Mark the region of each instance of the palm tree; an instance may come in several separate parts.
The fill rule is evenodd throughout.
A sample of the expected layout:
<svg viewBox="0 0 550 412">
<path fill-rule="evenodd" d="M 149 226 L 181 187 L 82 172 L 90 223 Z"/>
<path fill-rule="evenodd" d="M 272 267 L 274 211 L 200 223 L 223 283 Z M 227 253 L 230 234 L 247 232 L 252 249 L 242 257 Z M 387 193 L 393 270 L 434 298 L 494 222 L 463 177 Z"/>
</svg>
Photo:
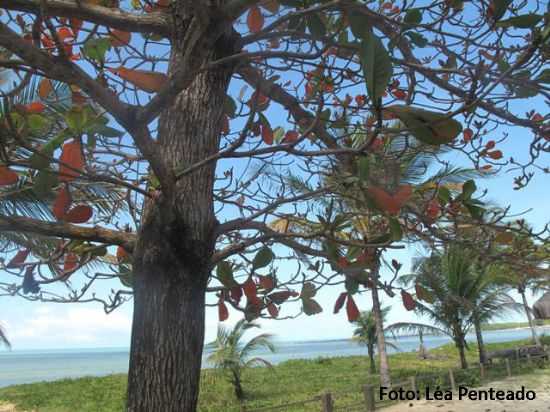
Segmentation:
<svg viewBox="0 0 550 412">
<path fill-rule="evenodd" d="M 357 326 L 353 333 L 353 339 L 362 345 L 366 346 L 370 362 L 370 374 L 376 374 L 376 365 L 374 357 L 375 346 L 377 346 L 377 333 L 376 322 L 373 311 L 362 311 L 357 321 L 354 322 Z M 381 314 L 384 322 L 391 308 L 389 307 L 381 308 Z M 395 345 L 386 341 L 386 345 L 391 347 L 397 349 Z"/>
<path fill-rule="evenodd" d="M 443 185 L 451 192 L 456 191 L 457 184 L 480 175 L 476 170 L 452 167 L 447 164 L 434 172 L 434 163 L 448 149 L 423 144 L 410 136 L 399 135 L 389 139 L 376 150 L 358 159 L 357 163 L 350 164 L 321 165 L 322 184 L 332 193 L 332 197 L 318 198 L 314 200 L 323 206 L 333 210 L 334 214 L 347 220 L 347 228 L 339 232 L 330 227 L 336 246 L 339 239 L 346 241 L 352 240 L 358 243 L 364 243 L 372 260 L 359 277 L 367 278 L 374 287 L 370 288 L 372 301 L 372 310 L 376 326 L 377 345 L 379 352 L 379 369 L 382 385 L 390 386 L 390 373 L 384 333 L 384 324 L 382 316 L 379 289 L 384 248 L 368 247 L 369 243 L 387 243 L 388 227 L 402 226 L 396 216 L 391 216 L 373 206 L 373 200 L 369 192 L 369 188 L 376 187 L 389 193 L 404 185 L 414 188 L 412 197 L 400 211 L 398 216 L 403 218 L 409 215 L 424 216 L 427 204 L 437 198 L 438 190 Z M 296 176 L 284 177 L 280 178 L 302 193 L 312 191 L 311 187 Z M 351 136 L 354 146 L 361 147 L 371 136 L 363 130 Z M 319 223 L 302 219 L 296 226 L 303 232 L 309 227 L 319 231 Z M 411 241 L 414 236 L 410 233 L 400 233 Z M 335 268 L 338 263 L 331 262 Z M 342 272 L 350 278 L 344 269 Z"/>
<path fill-rule="evenodd" d="M 527 233 L 527 228 L 525 228 L 523 233 L 515 235 L 511 244 L 501 247 L 499 251 L 504 262 L 502 266 L 502 282 L 516 289 L 522 300 L 521 304 L 527 318 L 532 335 L 533 341 L 536 345 L 540 346 L 541 342 L 536 330 L 536 325 L 533 319 L 532 309 L 529 306 L 526 294 L 529 289 L 534 296 L 550 286 L 550 280 L 547 275 L 549 262 L 550 251 L 548 245 L 539 245 L 534 242 Z"/>
<path fill-rule="evenodd" d="M 251 322 L 242 319 L 230 330 L 221 325 L 218 326 L 217 335 L 216 340 L 208 344 L 206 347 L 213 350 L 212 354 L 208 357 L 208 361 L 214 364 L 214 367 L 229 375 L 228 377 L 234 388 L 235 395 L 240 401 L 244 399 L 244 392 L 242 386 L 242 373 L 247 368 L 257 366 L 262 366 L 273 367 L 268 361 L 259 357 L 251 357 L 257 349 L 265 348 L 274 353 L 275 349 L 271 334 L 261 334 L 253 338 L 246 343 L 242 342 L 243 336 L 248 329 L 261 327 L 257 323 Z"/>
<path fill-rule="evenodd" d="M 2 326 L 0 324 L 0 344 L 2 344 L 8 347 L 9 349 L 11 346 L 11 345 L 8 339 Z"/>
<path fill-rule="evenodd" d="M 451 244 L 444 252 L 435 251 L 428 257 L 419 259 L 414 266 L 416 273 L 401 277 L 401 282 L 406 285 L 414 284 L 417 291 L 417 301 L 416 310 L 418 314 L 425 316 L 433 322 L 436 328 L 431 330 L 446 334 L 452 338 L 459 352 L 461 367 L 467 368 L 465 353 L 467 346 L 465 336 L 473 326 L 476 330 L 481 362 L 485 362 L 485 354 L 481 331 L 481 324 L 496 316 L 501 315 L 504 310 L 517 309 L 517 305 L 514 301 L 506 292 L 506 288 L 498 284 L 493 276 L 488 272 L 476 270 L 476 259 L 473 253 L 465 250 L 458 245 Z M 433 327 L 429 325 L 400 323 L 388 329 L 395 331 L 420 329 L 428 330 Z"/>
</svg>

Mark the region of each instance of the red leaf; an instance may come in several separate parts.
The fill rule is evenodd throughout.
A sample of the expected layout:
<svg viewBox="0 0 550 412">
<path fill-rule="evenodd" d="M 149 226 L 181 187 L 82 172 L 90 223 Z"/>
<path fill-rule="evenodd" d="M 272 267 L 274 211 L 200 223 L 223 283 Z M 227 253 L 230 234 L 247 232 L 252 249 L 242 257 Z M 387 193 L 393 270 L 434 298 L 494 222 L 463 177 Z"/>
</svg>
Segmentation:
<svg viewBox="0 0 550 412">
<path fill-rule="evenodd" d="M 345 292 L 344 292 L 340 294 L 335 303 L 334 309 L 333 313 L 336 314 L 340 311 L 344 304 L 347 296 L 348 294 Z"/>
<path fill-rule="evenodd" d="M 219 301 L 218 304 L 218 313 L 219 321 L 222 322 L 228 319 L 229 315 L 228 309 L 222 297 Z"/>
<path fill-rule="evenodd" d="M 463 137 L 465 142 L 469 142 L 472 140 L 474 132 L 469 128 L 468 128 L 463 131 Z"/>
<path fill-rule="evenodd" d="M 87 222 L 92 217 L 93 213 L 93 209 L 86 205 L 77 205 L 66 213 L 63 219 L 68 222 L 78 224 Z"/>
<path fill-rule="evenodd" d="M 129 257 L 129 255 L 125 248 L 121 247 L 123 246 L 118 246 L 116 252 L 116 256 L 117 260 L 119 263 L 127 261 Z"/>
<path fill-rule="evenodd" d="M 278 291 L 280 292 L 275 292 L 271 294 L 268 296 L 271 301 L 277 304 L 281 304 L 283 303 L 291 297 L 296 297 L 300 295 L 297 292 L 293 291 Z"/>
<path fill-rule="evenodd" d="M 237 304 L 239 304 L 240 301 L 243 293 L 242 294 L 242 289 L 240 286 L 236 286 L 236 287 L 231 288 L 229 292 L 230 294 L 231 299 Z"/>
<path fill-rule="evenodd" d="M 261 6 L 270 12 L 274 14 L 278 12 L 280 7 L 279 2 L 276 0 L 264 0 L 261 4 Z"/>
<path fill-rule="evenodd" d="M 348 267 L 350 263 L 348 259 L 344 256 L 340 256 L 338 259 L 338 265 L 340 268 L 344 268 Z"/>
<path fill-rule="evenodd" d="M 78 265 L 78 256 L 72 253 L 68 253 L 65 257 L 64 262 L 64 272 L 67 273 L 71 272 L 77 269 Z"/>
<path fill-rule="evenodd" d="M 300 135 L 299 134 L 297 131 L 288 131 L 285 135 L 282 141 L 282 143 L 293 143 L 297 141 Z"/>
<path fill-rule="evenodd" d="M 41 113 L 45 110 L 46 106 L 43 103 L 39 102 L 32 102 L 24 106 L 24 109 L 26 113 L 33 114 L 37 114 Z"/>
<path fill-rule="evenodd" d="M 373 186 L 369 187 L 367 190 L 378 208 L 392 215 L 397 215 L 406 202 L 409 200 L 412 195 L 412 187 L 409 185 L 405 185 L 399 187 L 395 194 L 389 194 L 383 189 Z"/>
<path fill-rule="evenodd" d="M 254 300 L 254 298 L 257 298 L 257 292 L 256 285 L 251 277 L 250 277 L 242 284 L 242 288 L 245 295 L 250 301 L 250 299 Z"/>
<path fill-rule="evenodd" d="M 434 199 L 432 199 L 428 204 L 426 210 L 426 216 L 430 219 L 428 220 L 434 221 L 436 220 L 440 213 L 441 209 L 440 205 L 438 201 Z"/>
<path fill-rule="evenodd" d="M 70 25 L 73 31 L 76 40 L 76 37 L 78 37 L 78 34 L 81 28 L 83 23 L 82 20 L 75 18 L 70 18 Z"/>
<path fill-rule="evenodd" d="M 82 148 L 79 140 L 74 140 L 74 141 L 64 144 L 60 158 L 59 181 L 64 182 L 69 182 L 81 175 L 81 172 L 76 172 L 75 170 L 82 170 L 85 164 L 85 160 L 82 152 Z"/>
<path fill-rule="evenodd" d="M 30 250 L 28 249 L 22 249 L 24 250 L 19 250 L 16 254 L 9 262 L 6 267 L 10 269 L 15 268 L 24 263 L 30 252 Z"/>
<path fill-rule="evenodd" d="M 269 313 L 272 318 L 277 318 L 279 313 L 279 311 L 275 304 L 273 303 L 269 303 L 267 306 L 268 313 Z"/>
<path fill-rule="evenodd" d="M 74 40 L 75 36 L 72 30 L 66 27 L 62 27 L 57 30 L 57 34 L 60 41 L 63 43 L 68 39 Z"/>
<path fill-rule="evenodd" d="M 268 291 L 272 290 L 275 286 L 275 283 L 273 278 L 271 275 L 265 276 L 258 275 L 259 283 L 260 287 L 265 290 Z"/>
<path fill-rule="evenodd" d="M 262 139 L 265 144 L 269 145 L 273 145 L 274 139 L 274 134 L 272 129 L 268 126 L 262 125 L 261 132 Z"/>
<path fill-rule="evenodd" d="M 353 322 L 357 320 L 358 319 L 360 314 L 355 302 L 352 296 L 350 295 L 349 294 L 346 305 L 346 309 L 348 320 L 349 322 Z"/>
<path fill-rule="evenodd" d="M 18 179 L 18 174 L 9 169 L 8 167 L 4 165 L 0 165 L 0 186 L 12 185 L 13 184 L 17 183 Z"/>
<path fill-rule="evenodd" d="M 392 90 L 391 92 L 394 97 L 399 100 L 406 100 L 407 96 L 407 92 L 403 90 L 399 89 L 394 89 L 396 90 Z"/>
<path fill-rule="evenodd" d="M 111 68 L 107 68 L 107 70 L 117 75 L 123 79 L 131 83 L 139 89 L 152 93 L 160 91 L 167 82 L 169 77 L 164 74 L 157 72 L 142 70 L 137 70 L 127 69 L 123 67 L 120 67 L 115 69 Z"/>
<path fill-rule="evenodd" d="M 247 23 L 249 30 L 253 33 L 257 33 L 261 31 L 264 25 L 264 18 L 259 7 L 255 6 L 250 8 L 247 19 Z"/>
<path fill-rule="evenodd" d="M 53 209 L 53 215 L 59 220 L 63 220 L 68 209 L 71 203 L 71 199 L 70 194 L 67 188 L 63 187 L 58 193 L 54 202 Z"/>
<path fill-rule="evenodd" d="M 53 87 L 51 81 L 46 78 L 41 80 L 39 85 L 38 92 L 39 95 L 41 99 L 45 100 L 53 90 Z"/>
<path fill-rule="evenodd" d="M 407 292 L 403 290 L 401 292 L 402 299 L 404 306 L 407 311 L 411 311 L 415 309 L 416 305 L 416 303 L 411 295 Z"/>
<path fill-rule="evenodd" d="M 487 150 L 491 150 L 492 149 L 496 146 L 496 142 L 492 140 L 491 140 L 489 141 L 488 141 L 485 147 Z"/>
<path fill-rule="evenodd" d="M 128 256 L 128 252 L 121 246 L 118 246 L 116 249 L 116 258 L 118 262 L 123 262 L 127 260 L 129 255 Z"/>
<path fill-rule="evenodd" d="M 486 155 L 495 160 L 498 160 L 502 158 L 503 156 L 503 155 L 502 151 L 498 150 L 496 150 L 494 151 L 486 153 L 488 154 Z"/>
<path fill-rule="evenodd" d="M 111 45 L 114 47 L 123 47 L 129 44 L 131 40 L 131 33 L 129 32 L 124 31 L 115 29 L 111 29 L 110 32 L 110 37 Z"/>
</svg>

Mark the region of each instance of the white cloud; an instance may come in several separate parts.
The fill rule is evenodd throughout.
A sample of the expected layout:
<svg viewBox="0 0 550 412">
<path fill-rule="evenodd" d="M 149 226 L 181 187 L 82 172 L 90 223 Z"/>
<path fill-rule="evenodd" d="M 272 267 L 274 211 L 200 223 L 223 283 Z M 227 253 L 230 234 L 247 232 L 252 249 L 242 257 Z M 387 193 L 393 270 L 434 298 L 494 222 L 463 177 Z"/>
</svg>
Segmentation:
<svg viewBox="0 0 550 412">
<path fill-rule="evenodd" d="M 97 307 L 72 307 L 67 305 L 57 306 L 42 306 L 38 307 L 17 322 L 11 321 L 9 325 L 9 335 L 15 347 L 60 347 L 83 346 L 113 346 L 128 345 L 131 325 L 131 318 L 126 311 L 116 311 L 107 315 Z"/>
</svg>

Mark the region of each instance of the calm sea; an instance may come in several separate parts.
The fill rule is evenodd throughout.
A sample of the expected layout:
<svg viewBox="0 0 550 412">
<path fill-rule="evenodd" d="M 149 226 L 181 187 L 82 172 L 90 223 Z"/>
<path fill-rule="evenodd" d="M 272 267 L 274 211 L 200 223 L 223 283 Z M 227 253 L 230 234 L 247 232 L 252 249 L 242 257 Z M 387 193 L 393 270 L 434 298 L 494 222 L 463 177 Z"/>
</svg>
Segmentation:
<svg viewBox="0 0 550 412">
<path fill-rule="evenodd" d="M 0 351 L 0 387 L 18 384 L 56 380 L 64 378 L 74 378 L 86 376 L 101 376 L 116 373 L 125 373 L 128 367 L 129 353 L 127 348 L 104 348 L 100 349 L 51 350 L 14 351 Z M 366 349 L 349 340 L 325 340 L 323 341 L 306 341 L 296 342 L 278 341 L 276 354 L 258 352 L 260 355 L 275 364 L 291 359 L 361 355 L 365 355 Z M 531 332 L 527 329 L 512 329 L 510 330 L 484 332 L 484 338 L 487 343 L 529 338 Z M 417 337 L 401 337 L 392 342 L 396 344 L 400 351 L 407 352 L 417 350 L 419 342 Z M 430 348 L 436 347 L 451 341 L 446 337 L 426 336 L 425 345 Z M 539 328 L 539 332 L 550 333 L 550 328 Z M 203 367 L 209 367 L 208 363 L 203 359 Z M 470 336 L 468 340 L 475 340 L 475 336 Z"/>
</svg>

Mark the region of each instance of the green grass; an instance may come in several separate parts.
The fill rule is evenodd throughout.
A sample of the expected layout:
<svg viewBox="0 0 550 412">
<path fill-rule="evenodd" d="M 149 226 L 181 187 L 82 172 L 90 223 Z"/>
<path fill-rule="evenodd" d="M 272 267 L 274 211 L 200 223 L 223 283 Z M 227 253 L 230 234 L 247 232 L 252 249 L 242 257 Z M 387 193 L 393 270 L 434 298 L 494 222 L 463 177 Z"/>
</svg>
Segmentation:
<svg viewBox="0 0 550 412">
<path fill-rule="evenodd" d="M 528 322 L 505 322 L 501 323 L 496 323 L 486 324 L 482 325 L 482 330 L 487 331 L 499 330 L 512 329 L 521 328 L 525 328 L 529 327 Z M 543 326 L 550 325 L 550 320 L 537 320 L 536 323 L 537 326 Z"/>
<path fill-rule="evenodd" d="M 354 356 L 355 357 L 323 358 L 308 360 L 292 360 L 281 363 L 271 370 L 264 368 L 256 368 L 245 372 L 244 386 L 247 396 L 247 407 L 251 409 L 308 399 L 327 391 L 334 394 L 336 406 L 362 400 L 361 389 L 365 383 L 377 383 L 377 377 L 368 374 L 368 365 L 366 357 Z M 104 377 L 73 379 L 14 386 L 0 389 L 0 400 L 16 404 L 19 409 L 40 412 L 119 412 L 123 411 L 126 386 L 126 376 L 121 374 Z M 390 365 L 394 382 L 403 380 L 414 375 L 433 374 L 429 382 L 418 378 L 418 385 L 421 386 L 427 383 L 445 385 L 448 369 L 457 367 L 458 359 L 455 348 L 450 344 L 429 351 L 435 358 L 428 360 L 419 360 L 415 353 L 398 353 L 390 356 Z M 200 412 L 238 411 L 239 407 L 234 398 L 231 387 L 222 376 L 211 370 L 205 370 L 201 381 Z M 457 383 L 477 384 L 479 380 L 479 371 L 472 370 L 456 374 Z M 489 350 L 501 349 L 527 344 L 527 340 L 486 345 Z M 472 341 L 467 356 L 470 363 L 475 364 L 479 356 Z M 298 407 L 294 411 L 319 411 L 319 403 L 313 403 L 308 406 Z M 497 377 L 496 370 L 488 372 L 490 376 Z M 501 369 L 497 376 L 503 376 L 505 372 Z M 550 338 L 545 338 L 546 344 L 550 344 Z M 524 368 L 523 373 L 530 372 Z"/>
</svg>

